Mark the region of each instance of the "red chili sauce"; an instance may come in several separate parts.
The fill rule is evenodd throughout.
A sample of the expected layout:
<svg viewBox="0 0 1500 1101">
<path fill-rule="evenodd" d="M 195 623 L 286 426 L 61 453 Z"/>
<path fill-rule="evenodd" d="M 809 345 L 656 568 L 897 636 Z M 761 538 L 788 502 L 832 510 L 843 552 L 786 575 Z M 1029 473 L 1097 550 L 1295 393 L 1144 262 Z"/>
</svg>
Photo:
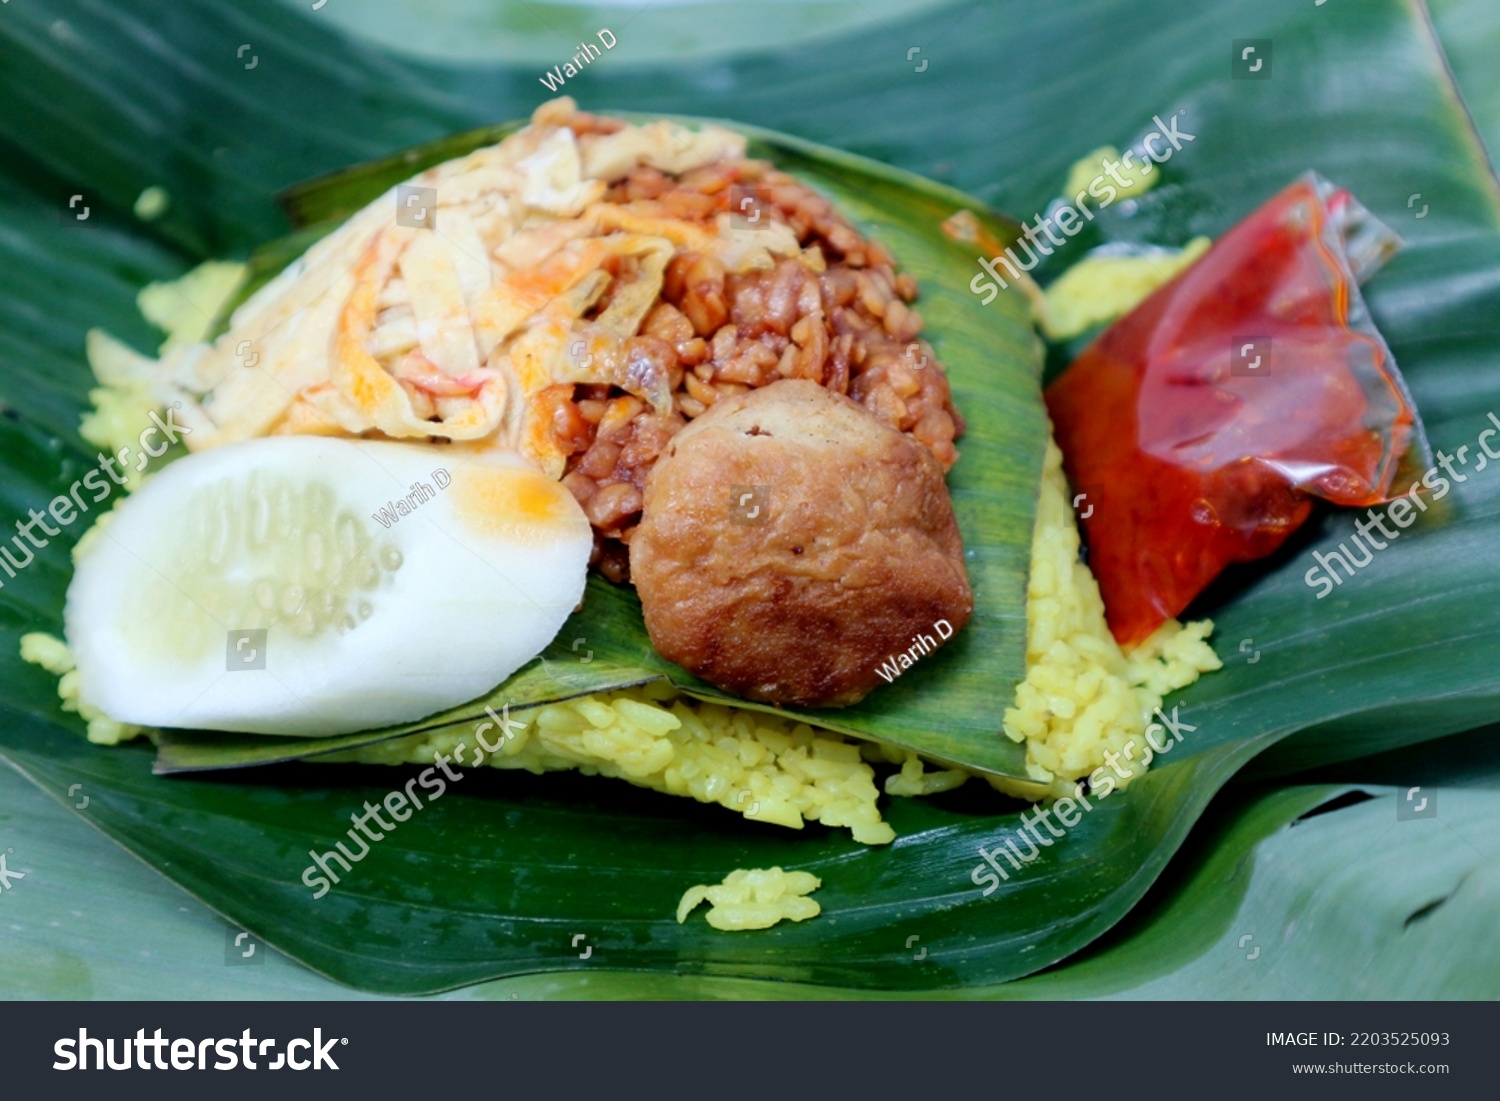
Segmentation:
<svg viewBox="0 0 1500 1101">
<path fill-rule="evenodd" d="M 1315 496 L 1343 506 L 1368 506 L 1387 501 L 1396 466 L 1411 437 L 1415 414 L 1389 351 L 1364 310 L 1355 274 L 1371 267 L 1345 252 L 1354 225 L 1366 230 L 1374 220 L 1349 195 L 1308 176 L 1282 192 L 1222 237 L 1204 257 L 1099 336 L 1047 390 L 1045 397 L 1085 529 L 1091 568 L 1099 582 L 1111 631 L 1122 645 L 1136 644 L 1183 610 L 1227 565 L 1268 556 L 1309 517 Z"/>
</svg>

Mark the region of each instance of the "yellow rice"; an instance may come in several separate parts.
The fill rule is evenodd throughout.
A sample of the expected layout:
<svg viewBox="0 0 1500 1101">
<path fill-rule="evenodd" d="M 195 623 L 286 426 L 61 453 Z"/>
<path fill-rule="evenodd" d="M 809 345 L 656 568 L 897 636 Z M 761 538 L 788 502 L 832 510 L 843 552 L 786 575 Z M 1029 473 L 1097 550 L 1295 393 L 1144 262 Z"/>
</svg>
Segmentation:
<svg viewBox="0 0 1500 1101">
<path fill-rule="evenodd" d="M 700 885 L 687 889 L 677 908 L 677 923 L 683 924 L 691 912 L 705 900 L 712 905 L 705 918 L 711 926 L 722 931 L 734 931 L 768 928 L 783 920 L 798 922 L 815 917 L 822 911 L 819 903 L 807 896 L 822 885 L 819 878 L 805 871 L 786 872 L 780 866 L 767 869 L 734 870 L 718 885 Z"/>
</svg>

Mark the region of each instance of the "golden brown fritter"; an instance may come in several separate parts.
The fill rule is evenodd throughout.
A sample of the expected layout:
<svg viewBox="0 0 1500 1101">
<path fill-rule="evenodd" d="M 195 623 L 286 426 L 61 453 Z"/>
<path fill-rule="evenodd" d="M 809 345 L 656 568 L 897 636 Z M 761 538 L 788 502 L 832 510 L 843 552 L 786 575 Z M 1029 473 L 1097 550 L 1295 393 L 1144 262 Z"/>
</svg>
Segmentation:
<svg viewBox="0 0 1500 1101">
<path fill-rule="evenodd" d="M 719 402 L 677 434 L 646 480 L 642 521 L 630 543 L 630 566 L 653 645 L 664 656 L 726 691 L 744 698 L 807 706 L 839 706 L 857 702 L 881 681 L 876 669 L 910 647 L 919 635 L 939 637 L 933 626 L 944 619 L 956 633 L 973 612 L 961 541 L 941 466 L 928 449 L 851 401 L 809 380 L 785 380 Z"/>
</svg>

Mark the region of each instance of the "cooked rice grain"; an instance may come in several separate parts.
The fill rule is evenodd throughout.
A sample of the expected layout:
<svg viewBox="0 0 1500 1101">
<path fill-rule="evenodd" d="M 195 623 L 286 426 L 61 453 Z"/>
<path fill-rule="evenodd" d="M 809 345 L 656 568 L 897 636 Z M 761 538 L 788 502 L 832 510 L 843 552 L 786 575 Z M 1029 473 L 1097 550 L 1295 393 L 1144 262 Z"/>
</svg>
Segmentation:
<svg viewBox="0 0 1500 1101">
<path fill-rule="evenodd" d="M 800 871 L 786 872 L 780 866 L 767 869 L 738 869 L 732 872 L 718 885 L 699 885 L 688 889 L 679 903 L 676 916 L 679 924 L 684 923 L 691 911 L 704 901 L 710 902 L 711 908 L 705 918 L 712 927 L 722 931 L 737 931 L 769 928 L 783 920 L 798 922 L 815 917 L 822 911 L 819 903 L 807 896 L 821 886 L 821 880 L 810 873 Z"/>
<path fill-rule="evenodd" d="M 862 759 L 859 745 L 806 724 L 758 712 L 731 708 L 679 696 L 669 685 L 656 684 L 581 698 L 509 715 L 521 726 L 496 754 L 485 756 L 478 746 L 473 725 L 391 740 L 319 760 L 387 764 L 431 765 L 440 753 L 450 758 L 459 744 L 466 747 L 461 763 L 473 764 L 478 752 L 482 766 L 540 773 L 567 770 L 618 778 L 643 787 L 722 806 L 749 819 L 800 829 L 806 820 L 849 829 L 856 840 L 870 845 L 892 842 L 896 834 L 881 818 L 874 769 Z M 493 745 L 500 735 L 486 732 L 485 742 Z"/>
<path fill-rule="evenodd" d="M 1205 619 L 1186 625 L 1169 620 L 1139 647 L 1123 653 L 1107 628 L 1097 582 L 1080 557 L 1080 539 L 1058 448 L 1049 441 L 1037 514 L 1028 591 L 1027 674 L 1003 720 L 1006 735 L 1027 747 L 1027 768 L 1034 784 L 993 781 L 998 789 L 1030 799 L 1066 796 L 1077 781 L 1105 765 L 1105 753 L 1123 754 L 1131 743 L 1133 761 L 1149 764 L 1152 752 L 1143 735 L 1152 713 L 1168 692 L 1187 686 L 1222 664 L 1206 641 L 1213 624 Z M 1129 783 L 1115 776 L 1117 787 Z"/>
</svg>

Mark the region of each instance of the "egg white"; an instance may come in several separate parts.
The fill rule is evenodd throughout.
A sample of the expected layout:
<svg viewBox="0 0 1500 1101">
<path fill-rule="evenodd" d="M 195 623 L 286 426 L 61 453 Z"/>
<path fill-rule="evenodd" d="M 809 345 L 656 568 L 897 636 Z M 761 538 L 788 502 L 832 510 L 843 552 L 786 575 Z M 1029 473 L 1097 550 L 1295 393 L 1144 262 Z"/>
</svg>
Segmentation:
<svg viewBox="0 0 1500 1101">
<path fill-rule="evenodd" d="M 582 596 L 593 538 L 587 519 L 568 491 L 514 453 L 305 436 L 262 438 L 190 455 L 163 469 L 112 513 L 76 569 L 65 608 L 66 635 L 77 662 L 82 698 L 118 721 L 144 725 L 295 735 L 328 735 L 409 722 L 481 696 L 538 654 L 553 639 Z"/>
</svg>

